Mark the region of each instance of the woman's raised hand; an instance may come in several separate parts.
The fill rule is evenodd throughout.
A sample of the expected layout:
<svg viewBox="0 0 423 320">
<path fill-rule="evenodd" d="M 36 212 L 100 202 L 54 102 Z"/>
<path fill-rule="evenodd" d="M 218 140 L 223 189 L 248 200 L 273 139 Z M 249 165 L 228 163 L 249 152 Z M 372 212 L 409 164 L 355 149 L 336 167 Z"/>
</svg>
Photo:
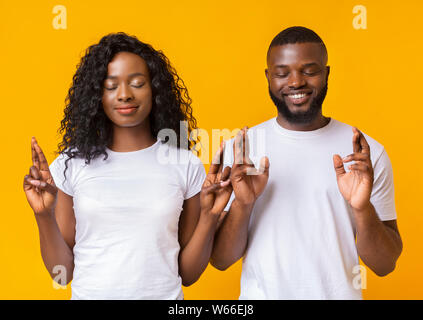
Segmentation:
<svg viewBox="0 0 423 320">
<path fill-rule="evenodd" d="M 31 139 L 31 144 L 32 162 L 34 164 L 30 167 L 29 174 L 24 177 L 23 187 L 28 201 L 35 214 L 44 215 L 53 214 L 57 195 L 57 188 L 50 172 L 48 163 L 44 154 L 34 137 Z"/>
<path fill-rule="evenodd" d="M 224 164 L 223 163 L 224 144 L 223 142 L 215 155 L 210 166 L 209 171 L 202 187 L 200 199 L 201 203 L 201 209 L 207 211 L 212 214 L 220 215 L 223 211 L 230 198 L 232 191 L 232 187 L 230 183 L 230 167 L 223 168 Z"/>
</svg>

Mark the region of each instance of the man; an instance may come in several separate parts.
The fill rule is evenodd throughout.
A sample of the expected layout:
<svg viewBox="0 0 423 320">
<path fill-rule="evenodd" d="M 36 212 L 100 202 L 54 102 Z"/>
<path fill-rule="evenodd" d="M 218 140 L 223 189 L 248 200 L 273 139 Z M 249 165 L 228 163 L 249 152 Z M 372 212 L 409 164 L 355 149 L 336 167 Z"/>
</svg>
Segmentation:
<svg viewBox="0 0 423 320">
<path fill-rule="evenodd" d="M 234 163 L 231 174 L 231 180 L 234 191 L 231 203 L 222 216 L 222 222 L 216 234 L 211 262 L 217 269 L 224 270 L 243 256 L 240 299 L 362 299 L 360 281 L 356 281 L 360 267 L 358 257 L 379 276 L 384 276 L 393 271 L 402 250 L 402 242 L 397 228 L 392 169 L 390 161 L 383 146 L 357 129 L 322 115 L 322 104 L 325 98 L 330 68 L 326 65 L 328 57 L 325 45 L 317 34 L 305 27 L 292 27 L 283 31 L 274 38 L 268 50 L 266 76 L 268 81 L 270 97 L 278 109 L 278 116 L 250 129 L 247 135 L 245 127 L 235 139 L 235 147 L 226 149 L 234 152 Z M 259 134 L 264 135 L 263 143 L 257 143 Z M 266 157 L 260 154 L 259 148 L 264 148 Z M 251 150 L 242 150 L 243 142 Z"/>
</svg>

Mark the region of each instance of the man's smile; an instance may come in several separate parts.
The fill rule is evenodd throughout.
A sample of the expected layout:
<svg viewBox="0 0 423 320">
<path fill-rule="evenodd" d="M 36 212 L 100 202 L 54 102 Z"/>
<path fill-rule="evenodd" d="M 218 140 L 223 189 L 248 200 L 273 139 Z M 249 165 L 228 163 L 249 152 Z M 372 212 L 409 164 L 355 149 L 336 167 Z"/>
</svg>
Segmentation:
<svg viewBox="0 0 423 320">
<path fill-rule="evenodd" d="M 300 92 L 302 93 L 298 93 L 284 94 L 284 95 L 291 104 L 296 105 L 302 105 L 308 102 L 310 98 L 311 94 L 311 92 Z"/>
</svg>

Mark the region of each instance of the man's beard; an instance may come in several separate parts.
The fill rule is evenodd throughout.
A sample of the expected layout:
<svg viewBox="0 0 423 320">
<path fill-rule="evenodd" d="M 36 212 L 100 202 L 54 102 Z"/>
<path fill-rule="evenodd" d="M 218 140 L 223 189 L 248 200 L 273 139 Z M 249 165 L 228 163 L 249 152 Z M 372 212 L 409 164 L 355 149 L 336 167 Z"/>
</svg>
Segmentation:
<svg viewBox="0 0 423 320">
<path fill-rule="evenodd" d="M 269 93 L 271 98 L 273 102 L 276 106 L 279 112 L 283 117 L 286 120 L 290 123 L 295 124 L 304 124 L 311 123 L 318 115 L 321 111 L 323 102 L 326 96 L 328 88 L 328 85 L 326 84 L 315 98 L 313 98 L 309 109 L 303 112 L 291 112 L 283 98 L 282 100 L 275 96 L 271 91 L 269 86 Z"/>
</svg>

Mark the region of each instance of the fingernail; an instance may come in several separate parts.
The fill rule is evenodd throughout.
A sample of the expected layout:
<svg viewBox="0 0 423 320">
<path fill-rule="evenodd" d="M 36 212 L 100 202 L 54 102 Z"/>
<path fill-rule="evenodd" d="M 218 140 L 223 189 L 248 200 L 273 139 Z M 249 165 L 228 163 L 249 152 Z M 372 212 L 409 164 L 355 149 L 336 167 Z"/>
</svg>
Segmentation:
<svg viewBox="0 0 423 320">
<path fill-rule="evenodd" d="M 41 181 L 36 180 L 32 180 L 29 182 L 33 185 L 38 187 L 38 185 L 39 187 L 41 183 L 39 182 Z"/>
</svg>

